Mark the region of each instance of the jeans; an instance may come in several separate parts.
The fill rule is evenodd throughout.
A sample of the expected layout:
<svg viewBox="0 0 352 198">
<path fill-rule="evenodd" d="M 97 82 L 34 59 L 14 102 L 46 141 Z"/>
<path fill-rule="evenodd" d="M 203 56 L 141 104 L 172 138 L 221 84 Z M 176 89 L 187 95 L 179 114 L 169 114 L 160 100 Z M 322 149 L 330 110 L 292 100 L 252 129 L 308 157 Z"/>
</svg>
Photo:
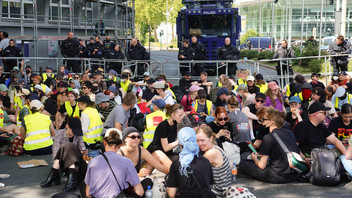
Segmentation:
<svg viewBox="0 0 352 198">
<path fill-rule="evenodd" d="M 352 160 L 347 160 L 345 157 L 345 155 L 341 155 L 340 158 L 342 164 L 346 171 L 351 175 L 352 175 Z"/>
</svg>

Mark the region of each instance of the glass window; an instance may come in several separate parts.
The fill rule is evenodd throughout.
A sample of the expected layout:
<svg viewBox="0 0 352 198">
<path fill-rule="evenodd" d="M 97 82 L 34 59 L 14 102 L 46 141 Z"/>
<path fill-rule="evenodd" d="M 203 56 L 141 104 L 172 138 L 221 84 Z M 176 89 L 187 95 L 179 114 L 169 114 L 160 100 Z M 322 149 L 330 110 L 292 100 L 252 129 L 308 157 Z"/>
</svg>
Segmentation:
<svg viewBox="0 0 352 198">
<path fill-rule="evenodd" d="M 218 36 L 231 36 L 231 15 L 197 15 L 193 16 L 188 16 L 189 33 L 193 35 L 197 35 Z M 209 21 L 211 21 L 214 23 L 209 23 Z"/>
<path fill-rule="evenodd" d="M 2 17 L 8 18 L 19 19 L 21 18 L 21 9 L 23 5 L 24 11 L 24 18 L 33 18 L 33 5 L 32 7 L 33 1 L 31 0 L 24 0 L 21 7 L 21 3 L 20 0 L 3 0 L 2 3 Z"/>
<path fill-rule="evenodd" d="M 62 1 L 56 0 L 50 0 L 50 2 L 49 7 L 50 5 L 49 12 L 49 20 L 51 20 L 70 21 L 70 13 L 71 1 L 69 0 L 60 0 Z M 60 12 L 60 16 L 59 14 Z"/>
<path fill-rule="evenodd" d="M 33 4 L 31 4 L 25 3 L 24 6 L 24 18 L 28 19 L 29 18 L 33 18 Z"/>
</svg>

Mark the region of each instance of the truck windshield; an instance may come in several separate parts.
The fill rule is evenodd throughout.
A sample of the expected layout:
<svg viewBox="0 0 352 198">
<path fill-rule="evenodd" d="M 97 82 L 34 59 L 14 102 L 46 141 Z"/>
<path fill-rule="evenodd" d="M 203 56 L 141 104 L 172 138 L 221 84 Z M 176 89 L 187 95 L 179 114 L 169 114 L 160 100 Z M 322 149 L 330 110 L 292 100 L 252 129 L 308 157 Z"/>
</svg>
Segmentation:
<svg viewBox="0 0 352 198">
<path fill-rule="evenodd" d="M 188 16 L 189 34 L 192 35 L 201 36 L 199 35 L 206 36 L 231 36 L 231 29 L 232 15 L 191 15 L 193 16 Z"/>
</svg>

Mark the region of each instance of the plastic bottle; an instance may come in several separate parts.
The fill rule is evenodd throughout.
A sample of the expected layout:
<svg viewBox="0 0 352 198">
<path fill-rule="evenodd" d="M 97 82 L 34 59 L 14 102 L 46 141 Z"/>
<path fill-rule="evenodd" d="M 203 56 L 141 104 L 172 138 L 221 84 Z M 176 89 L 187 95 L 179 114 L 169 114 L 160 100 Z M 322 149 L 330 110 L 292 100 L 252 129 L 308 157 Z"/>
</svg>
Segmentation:
<svg viewBox="0 0 352 198">
<path fill-rule="evenodd" d="M 237 181 L 237 170 L 236 163 L 233 163 L 232 174 L 232 183 L 236 183 Z"/>
<path fill-rule="evenodd" d="M 151 189 L 151 186 L 149 186 L 148 185 L 147 190 L 145 193 L 145 198 L 152 198 L 153 197 L 153 193 Z"/>
</svg>

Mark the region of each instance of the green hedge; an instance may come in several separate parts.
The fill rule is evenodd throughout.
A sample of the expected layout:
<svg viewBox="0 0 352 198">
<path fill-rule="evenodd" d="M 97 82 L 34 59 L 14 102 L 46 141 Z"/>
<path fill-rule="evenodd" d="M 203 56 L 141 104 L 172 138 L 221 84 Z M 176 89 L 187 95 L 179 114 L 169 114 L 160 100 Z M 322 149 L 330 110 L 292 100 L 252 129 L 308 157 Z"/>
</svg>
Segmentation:
<svg viewBox="0 0 352 198">
<path fill-rule="evenodd" d="M 247 59 L 253 59 L 258 57 L 258 51 L 256 50 L 242 50 L 240 51 L 241 53 L 241 58 L 244 59 L 242 58 L 247 57 Z"/>
<path fill-rule="evenodd" d="M 274 51 L 264 50 L 266 51 L 263 51 L 259 53 L 257 58 L 259 59 L 257 60 L 268 59 L 272 59 L 275 53 Z"/>
</svg>

